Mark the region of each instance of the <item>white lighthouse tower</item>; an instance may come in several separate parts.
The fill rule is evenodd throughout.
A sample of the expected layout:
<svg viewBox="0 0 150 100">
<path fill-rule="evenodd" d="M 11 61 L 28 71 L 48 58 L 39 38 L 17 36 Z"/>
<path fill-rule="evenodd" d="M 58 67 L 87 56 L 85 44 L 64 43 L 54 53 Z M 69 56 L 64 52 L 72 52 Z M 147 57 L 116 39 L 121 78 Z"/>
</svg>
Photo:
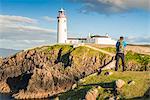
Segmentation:
<svg viewBox="0 0 150 100">
<path fill-rule="evenodd" d="M 57 33 L 57 43 L 66 43 L 67 41 L 67 19 L 65 13 L 65 12 L 62 8 L 57 12 L 59 13 L 57 18 L 58 20 Z"/>
</svg>

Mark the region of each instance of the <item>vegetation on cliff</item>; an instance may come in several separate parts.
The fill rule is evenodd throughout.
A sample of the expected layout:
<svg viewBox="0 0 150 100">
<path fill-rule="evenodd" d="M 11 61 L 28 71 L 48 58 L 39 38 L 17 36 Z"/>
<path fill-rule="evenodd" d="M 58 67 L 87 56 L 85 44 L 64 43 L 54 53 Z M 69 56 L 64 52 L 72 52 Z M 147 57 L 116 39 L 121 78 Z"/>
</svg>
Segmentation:
<svg viewBox="0 0 150 100">
<path fill-rule="evenodd" d="M 127 82 L 127 81 L 134 80 L 137 84 L 138 87 L 126 87 L 126 85 L 124 90 L 120 92 L 119 96 L 123 98 L 130 98 L 143 95 L 147 88 L 148 88 L 148 84 L 150 79 L 147 77 L 149 71 L 150 66 L 150 56 L 141 54 L 135 53 L 129 50 L 126 55 L 126 60 L 127 70 L 133 71 L 133 72 L 129 72 L 121 73 L 114 72 L 114 75 L 110 76 L 111 77 L 106 77 L 103 73 L 97 76 L 88 76 L 94 73 L 99 69 L 107 65 L 109 65 L 112 60 L 112 56 L 107 53 L 101 52 L 85 46 L 73 47 L 73 45 L 55 45 L 51 46 L 44 46 L 22 51 L 14 55 L 0 60 L 0 86 L 1 84 L 0 92 L 5 93 L 12 93 L 14 98 L 19 99 L 45 98 L 49 97 L 68 91 L 70 91 L 61 96 L 61 98 L 66 98 L 65 94 L 77 98 L 84 97 L 86 91 L 92 88 L 93 86 L 88 84 L 97 84 L 101 86 L 106 83 L 110 81 L 110 85 L 113 84 L 114 80 L 121 78 L 122 79 Z M 80 87 L 72 91 L 68 90 L 71 90 L 74 84 L 78 83 L 79 79 L 84 79 L 86 76 L 84 83 L 83 81 Z M 105 90 L 111 92 L 106 95 L 112 94 L 111 91 L 112 88 L 109 89 L 104 89 L 100 90 L 101 95 L 100 99 L 104 97 L 105 98 Z M 128 90 L 134 90 L 134 88 L 139 88 L 139 94 L 127 94 Z M 109 48 L 100 48 L 108 52 L 114 53 L 116 49 L 107 47 Z M 148 72 L 134 72 L 134 71 L 144 71 L 144 70 L 148 71 Z M 142 86 L 144 87 L 142 91 Z"/>
<path fill-rule="evenodd" d="M 134 52 L 130 50 L 131 51 L 126 51 L 125 60 L 126 66 L 126 70 L 131 71 L 131 70 L 134 71 L 150 71 L 150 55 L 143 54 L 137 53 Z M 112 53 L 115 53 L 116 51 L 117 50 L 113 47 L 108 47 L 104 48 L 100 48 L 102 49 Z"/>
<path fill-rule="evenodd" d="M 104 74 L 108 71 L 103 71 L 100 75 L 94 74 L 95 75 L 91 75 L 82 79 L 82 81 L 78 83 L 78 87 L 74 90 L 69 91 L 59 96 L 60 100 L 67 100 L 69 97 L 71 100 L 75 100 L 84 99 L 86 95 L 89 90 L 98 86 L 102 87 L 98 89 L 99 93 L 99 95 L 97 98 L 97 100 L 107 100 L 110 98 L 108 97 L 113 97 L 115 94 L 115 84 L 114 82 L 119 79 L 121 79 L 125 81 L 125 86 L 124 86 L 120 89 L 117 91 L 116 95 L 119 99 L 120 100 L 128 99 L 143 100 L 148 100 L 148 98 L 150 98 L 150 96 L 148 97 L 146 97 L 146 93 L 150 92 L 150 75 L 149 71 L 146 72 L 128 71 L 121 73 L 123 72 L 118 72 L 110 71 L 114 74 L 106 76 L 108 75 Z M 134 83 L 130 85 L 129 82 L 130 82 L 133 81 Z"/>
<path fill-rule="evenodd" d="M 44 98 L 52 96 L 57 94 L 63 92 L 70 90 L 73 84 L 77 82 L 79 79 L 87 76 L 95 72 L 100 67 L 111 60 L 113 58 L 112 57 L 106 54 L 91 49 L 83 46 L 80 46 L 75 48 L 71 45 L 55 45 L 53 46 L 47 46 L 39 47 L 24 51 L 20 52 L 13 56 L 2 59 L 0 65 L 0 83 L 4 83 L 5 81 L 6 85 L 4 86 L 9 86 L 10 90 L 14 95 L 12 96 L 17 99 L 38 98 Z M 4 93 L 4 89 L 3 87 L 0 91 Z"/>
</svg>

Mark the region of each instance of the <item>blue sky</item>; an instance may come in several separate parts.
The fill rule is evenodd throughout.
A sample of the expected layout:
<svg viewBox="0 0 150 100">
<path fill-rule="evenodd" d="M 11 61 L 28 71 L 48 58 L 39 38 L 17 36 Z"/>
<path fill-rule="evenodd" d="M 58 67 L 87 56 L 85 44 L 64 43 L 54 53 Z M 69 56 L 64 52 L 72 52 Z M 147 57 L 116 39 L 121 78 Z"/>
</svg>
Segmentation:
<svg viewBox="0 0 150 100">
<path fill-rule="evenodd" d="M 105 33 L 109 33 L 109 35 L 116 39 L 120 36 L 126 37 L 127 43 L 131 43 L 150 44 L 150 4 L 149 0 L 92 0 L 0 0 L 0 48 L 5 48 L 22 49 L 29 48 L 34 46 L 51 44 L 56 43 L 57 21 L 56 16 L 57 18 L 58 11 L 62 6 L 66 11 L 67 16 L 68 20 L 68 37 L 86 37 L 90 33 L 101 35 L 105 35 Z"/>
</svg>

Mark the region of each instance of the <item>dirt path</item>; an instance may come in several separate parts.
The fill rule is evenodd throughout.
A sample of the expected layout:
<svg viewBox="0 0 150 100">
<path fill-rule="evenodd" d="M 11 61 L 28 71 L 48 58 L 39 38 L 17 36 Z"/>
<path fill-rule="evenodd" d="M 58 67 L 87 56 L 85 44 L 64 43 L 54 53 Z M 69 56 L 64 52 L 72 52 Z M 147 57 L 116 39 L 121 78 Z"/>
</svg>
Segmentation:
<svg viewBox="0 0 150 100">
<path fill-rule="evenodd" d="M 95 50 L 109 55 L 113 57 L 114 55 L 115 57 L 115 54 L 108 52 L 99 48 L 94 47 L 89 45 L 84 45 L 84 46 Z"/>
<path fill-rule="evenodd" d="M 131 51 L 136 53 L 143 54 L 150 55 L 150 45 L 129 45 L 131 44 L 127 45 L 126 50 Z M 115 48 L 115 46 L 113 45 L 106 45 L 92 44 L 84 44 L 86 45 L 97 48 L 98 49 L 112 47 L 110 48 Z"/>
<path fill-rule="evenodd" d="M 92 49 L 106 54 L 112 56 L 112 60 L 105 65 L 104 67 L 100 68 L 100 70 L 106 70 L 110 69 L 115 68 L 115 63 L 116 61 L 114 59 L 115 54 L 108 52 L 99 48 L 94 47 L 89 45 L 82 45 L 84 46 Z"/>
</svg>

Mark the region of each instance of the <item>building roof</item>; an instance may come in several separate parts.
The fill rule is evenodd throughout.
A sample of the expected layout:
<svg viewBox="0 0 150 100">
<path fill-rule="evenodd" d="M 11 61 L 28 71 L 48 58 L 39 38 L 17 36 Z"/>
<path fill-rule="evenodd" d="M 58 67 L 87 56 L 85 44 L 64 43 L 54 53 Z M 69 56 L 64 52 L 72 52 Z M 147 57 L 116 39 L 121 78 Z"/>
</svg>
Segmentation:
<svg viewBox="0 0 150 100">
<path fill-rule="evenodd" d="M 90 38 L 109 38 L 109 36 L 105 36 L 96 35 L 92 36 Z M 69 40 L 87 40 L 88 38 L 66 38 Z"/>
<path fill-rule="evenodd" d="M 92 38 L 109 38 L 109 36 L 105 36 L 96 35 L 92 36 L 90 37 Z"/>
<path fill-rule="evenodd" d="M 65 11 L 62 7 L 59 11 L 64 12 Z"/>
<path fill-rule="evenodd" d="M 59 14 L 57 18 L 66 18 L 65 13 L 65 11 L 62 7 L 59 11 Z"/>
<path fill-rule="evenodd" d="M 87 40 L 87 38 L 66 38 L 69 40 Z"/>
</svg>

